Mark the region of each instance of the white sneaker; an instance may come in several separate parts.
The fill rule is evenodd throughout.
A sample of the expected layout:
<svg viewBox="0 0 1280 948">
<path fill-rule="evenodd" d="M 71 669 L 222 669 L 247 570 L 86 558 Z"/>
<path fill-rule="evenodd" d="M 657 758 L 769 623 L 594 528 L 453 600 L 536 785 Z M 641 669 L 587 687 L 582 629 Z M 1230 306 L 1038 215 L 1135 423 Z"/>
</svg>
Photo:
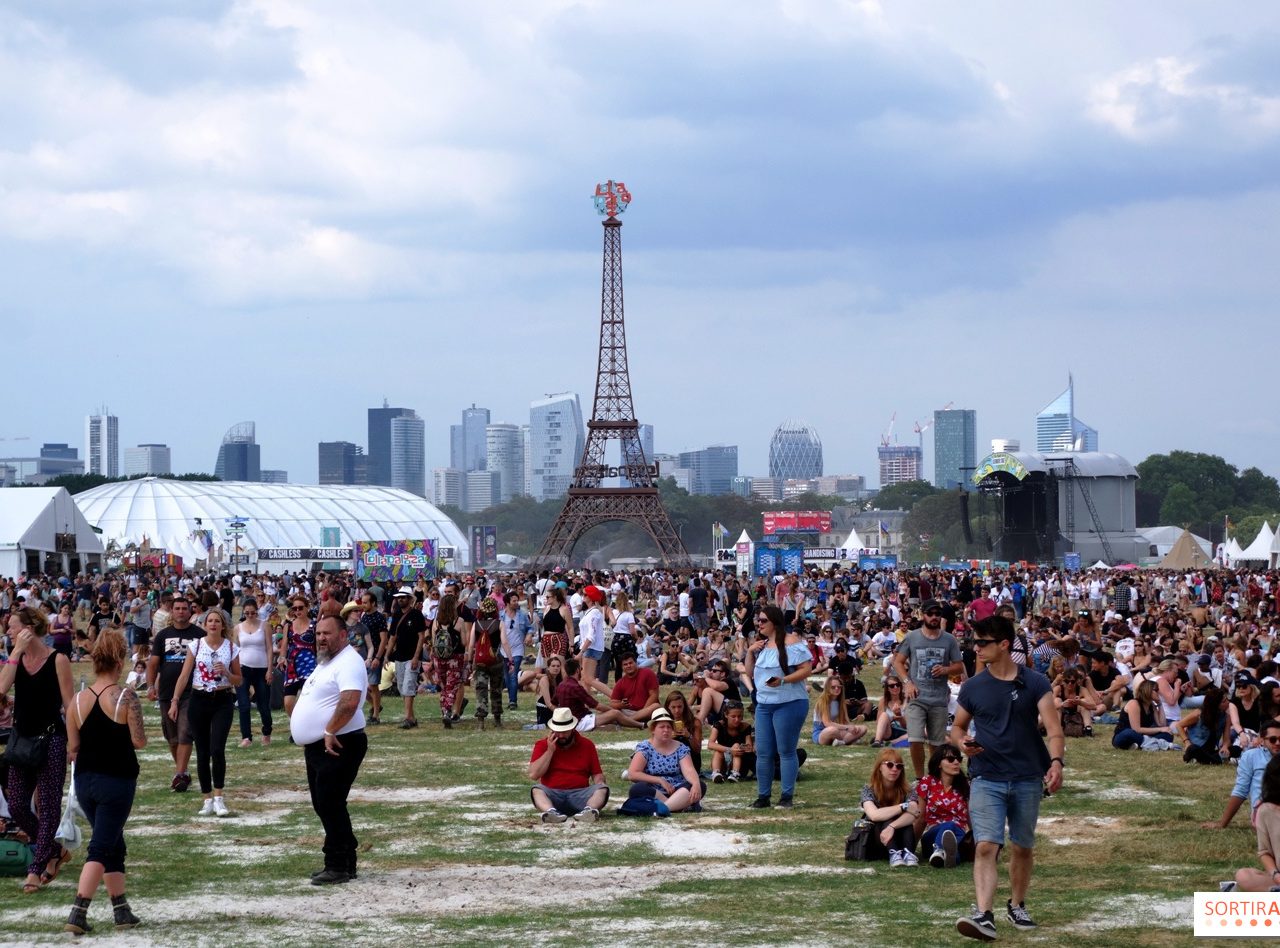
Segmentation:
<svg viewBox="0 0 1280 948">
<path fill-rule="evenodd" d="M 724 775 L 719 771 L 713 771 L 711 775 L 711 779 L 712 783 L 719 784 L 724 782 Z"/>
<path fill-rule="evenodd" d="M 231 814 L 225 803 L 223 797 L 219 796 L 215 796 L 212 802 L 214 814 L 219 817 L 227 817 Z"/>
<path fill-rule="evenodd" d="M 919 865 L 919 860 L 917 856 L 913 851 L 908 850 L 902 852 L 902 865 L 905 867 L 915 867 Z"/>
<path fill-rule="evenodd" d="M 889 861 L 889 867 L 892 868 L 902 867 L 904 864 L 904 855 L 903 851 L 894 849 L 896 850 L 890 850 Z"/>
<path fill-rule="evenodd" d="M 588 823 L 593 823 L 599 818 L 599 811 L 593 807 L 588 807 L 574 815 L 575 822 Z"/>
<path fill-rule="evenodd" d="M 200 816 L 209 816 L 214 815 L 215 812 L 213 799 L 205 799 L 201 809 L 197 815 Z"/>
<path fill-rule="evenodd" d="M 841 739 L 833 739 L 832 746 L 838 747 L 847 745 L 847 742 Z"/>
</svg>

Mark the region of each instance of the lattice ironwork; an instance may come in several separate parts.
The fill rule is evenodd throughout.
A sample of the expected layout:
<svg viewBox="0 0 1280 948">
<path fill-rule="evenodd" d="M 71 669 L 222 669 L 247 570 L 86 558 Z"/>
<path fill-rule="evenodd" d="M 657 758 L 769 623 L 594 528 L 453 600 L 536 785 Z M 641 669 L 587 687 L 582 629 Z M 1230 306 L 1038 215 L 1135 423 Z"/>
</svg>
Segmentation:
<svg viewBox="0 0 1280 948">
<path fill-rule="evenodd" d="M 631 522 L 643 529 L 652 539 L 664 564 L 672 568 L 690 565 L 689 556 L 662 503 L 656 486 L 658 473 L 641 444 L 631 391 L 626 345 L 622 267 L 621 222 L 617 219 L 632 199 L 624 184 L 611 181 L 596 188 L 595 201 L 604 219 L 601 317 L 597 377 L 591 418 L 585 445 L 562 511 L 532 565 L 537 568 L 567 564 L 578 540 L 593 527 L 606 522 Z M 616 468 L 606 464 L 606 450 L 610 440 L 620 443 L 620 463 Z M 604 480 L 622 476 L 628 487 L 603 487 Z"/>
</svg>

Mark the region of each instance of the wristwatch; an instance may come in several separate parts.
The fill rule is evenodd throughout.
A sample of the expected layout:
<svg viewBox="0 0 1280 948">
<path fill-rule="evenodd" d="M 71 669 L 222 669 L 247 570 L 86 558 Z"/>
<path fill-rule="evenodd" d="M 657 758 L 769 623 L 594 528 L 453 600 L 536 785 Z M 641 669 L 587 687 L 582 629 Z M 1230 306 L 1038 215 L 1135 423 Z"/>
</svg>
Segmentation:
<svg viewBox="0 0 1280 948">
<path fill-rule="evenodd" d="M 909 808 L 909 803 L 905 801 L 900 804 L 902 812 L 907 812 Z"/>
<path fill-rule="evenodd" d="M 1052 757 L 1050 763 L 1057 762 L 1065 770 L 1065 761 L 1060 757 Z"/>
</svg>

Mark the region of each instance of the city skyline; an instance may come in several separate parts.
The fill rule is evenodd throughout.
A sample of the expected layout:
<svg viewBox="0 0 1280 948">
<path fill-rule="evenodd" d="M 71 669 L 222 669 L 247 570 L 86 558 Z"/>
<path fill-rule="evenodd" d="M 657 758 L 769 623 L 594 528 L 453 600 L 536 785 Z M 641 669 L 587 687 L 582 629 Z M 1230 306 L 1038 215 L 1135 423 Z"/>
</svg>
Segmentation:
<svg viewBox="0 0 1280 948">
<path fill-rule="evenodd" d="M 1100 431 L 1104 448 L 1132 460 L 1184 448 L 1280 475 L 1280 425 L 1269 405 L 1271 309 L 1278 294 L 1280 105 L 1270 68 L 1280 47 L 1280 8 L 1258 4 L 1221 10 L 1184 1 L 1054 7 L 901 3 L 598 6 L 574 4 L 286 5 L 177 1 L 168 5 L 16 4 L 4 14 L 9 82 L 0 91 L 7 201 L 0 213 L 6 327 L 16 352 L 41 352 L 51 326 L 67 331 L 76 368 L 50 386 L 15 386 L 1 438 L 82 444 L 85 409 L 107 402 L 120 421 L 120 445 L 168 443 L 175 471 L 208 472 L 219 434 L 239 419 L 255 418 L 265 467 L 314 483 L 319 441 L 365 442 L 364 411 L 385 399 L 422 417 L 428 470 L 449 463 L 449 428 L 472 401 L 511 422 L 547 391 L 592 392 L 599 321 L 599 223 L 590 199 L 597 181 L 624 180 L 634 199 L 625 218 L 628 347 L 638 420 L 656 426 L 664 453 L 738 444 L 740 473 L 766 472 L 769 430 L 788 417 L 805 418 L 823 437 L 825 470 L 875 476 L 877 436 L 895 410 L 905 430 L 951 400 L 978 411 L 978 443 L 1005 436 L 1035 445 L 1034 418 L 1073 373 L 1081 416 Z M 236 347 L 205 397 L 193 356 L 214 328 Z M 342 368 L 372 388 L 338 396 L 315 379 L 350 353 Z M 1214 394 L 1230 383 L 1233 410 L 1222 411 Z M 722 397 L 732 386 L 752 389 L 739 404 Z"/>
</svg>

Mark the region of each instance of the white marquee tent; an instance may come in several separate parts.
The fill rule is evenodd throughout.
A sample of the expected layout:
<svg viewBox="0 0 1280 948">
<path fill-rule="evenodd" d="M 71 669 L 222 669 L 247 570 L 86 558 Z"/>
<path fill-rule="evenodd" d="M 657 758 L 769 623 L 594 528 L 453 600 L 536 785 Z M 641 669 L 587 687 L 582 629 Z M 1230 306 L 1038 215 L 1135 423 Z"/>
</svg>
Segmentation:
<svg viewBox="0 0 1280 948">
<path fill-rule="evenodd" d="M 23 573 L 42 572 L 71 575 L 100 563 L 103 551 L 102 543 L 65 488 L 39 487 L 0 488 L 0 576 L 14 578 Z"/>
<path fill-rule="evenodd" d="M 226 536 L 228 523 L 242 517 L 246 525 L 238 546 L 242 555 L 264 549 L 346 546 L 357 540 L 390 540 L 431 539 L 456 548 L 455 563 L 462 566 L 469 562 L 469 547 L 459 527 L 426 499 L 402 490 L 380 487 L 182 481 L 158 478 L 144 478 L 106 484 L 78 495 L 75 499 L 87 520 L 102 530 L 103 541 L 113 540 L 120 546 L 143 543 L 182 556 L 186 566 L 200 560 L 229 561 L 235 543 Z M 324 543 L 326 528 L 339 530 L 337 544 Z"/>
<path fill-rule="evenodd" d="M 1270 562 L 1271 551 L 1276 535 L 1269 523 L 1265 522 L 1253 542 L 1246 548 L 1236 555 L 1233 562 Z"/>
<path fill-rule="evenodd" d="M 1280 565 L 1280 530 L 1277 530 L 1272 542 L 1270 549 L 1270 555 L 1269 564 L 1271 568 L 1275 568 Z"/>
</svg>

